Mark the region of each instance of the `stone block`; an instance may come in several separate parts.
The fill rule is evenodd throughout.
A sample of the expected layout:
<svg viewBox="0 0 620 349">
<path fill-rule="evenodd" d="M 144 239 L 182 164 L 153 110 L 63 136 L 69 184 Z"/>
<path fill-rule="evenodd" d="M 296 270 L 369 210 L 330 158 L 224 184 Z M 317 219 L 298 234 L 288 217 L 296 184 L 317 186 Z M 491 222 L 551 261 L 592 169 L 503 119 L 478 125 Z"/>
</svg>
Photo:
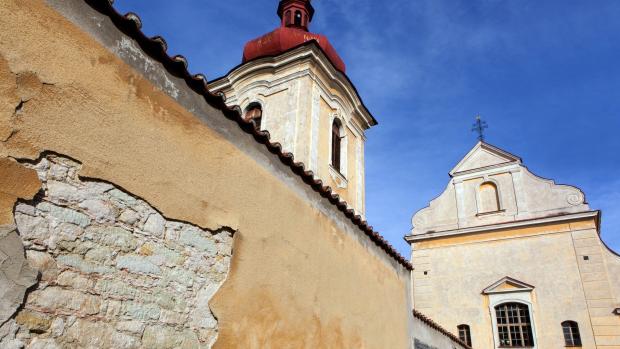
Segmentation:
<svg viewBox="0 0 620 349">
<path fill-rule="evenodd" d="M 61 346 L 53 339 L 43 339 L 35 337 L 32 342 L 28 345 L 28 349 L 61 349 Z"/>
<path fill-rule="evenodd" d="M 184 230 L 180 232 L 179 242 L 187 246 L 193 247 L 205 252 L 210 255 L 215 255 L 217 252 L 217 247 L 215 241 L 211 239 L 203 237 L 208 234 L 196 228 L 192 227 Z"/>
<path fill-rule="evenodd" d="M 90 240 L 109 247 L 115 248 L 123 252 L 128 252 L 133 251 L 138 247 L 138 243 L 132 232 L 119 227 L 91 226 L 86 229 L 85 237 Z"/>
<path fill-rule="evenodd" d="M 100 293 L 104 297 L 111 297 L 123 299 L 132 299 L 141 291 L 127 284 L 121 280 L 112 280 L 100 279 L 95 286 L 95 290 Z"/>
<path fill-rule="evenodd" d="M 100 321 L 94 322 L 78 319 L 71 327 L 67 329 L 67 339 L 74 342 L 78 348 L 103 348 L 126 349 L 132 349 L 140 347 L 139 339 L 130 335 L 116 331 L 110 324 Z"/>
<path fill-rule="evenodd" d="M 112 198 L 128 206 L 133 206 L 137 204 L 139 202 L 135 198 L 118 189 L 113 189 L 108 192 L 108 193 L 111 197 Z"/>
<path fill-rule="evenodd" d="M 137 223 L 140 219 L 140 215 L 135 211 L 131 209 L 125 209 L 121 214 L 119 218 L 120 221 L 129 225 L 133 225 Z"/>
<path fill-rule="evenodd" d="M 37 333 L 41 333 L 46 331 L 50 328 L 52 321 L 48 315 L 28 310 L 24 310 L 19 312 L 15 319 L 17 323 L 21 326 L 26 327 L 29 331 Z"/>
<path fill-rule="evenodd" d="M 47 213 L 51 216 L 55 218 L 58 222 L 72 223 L 82 227 L 83 228 L 91 224 L 91 219 L 86 215 L 80 212 L 67 208 L 54 205 L 48 202 L 43 202 L 37 205 L 37 209 Z"/>
<path fill-rule="evenodd" d="M 48 223 L 44 218 L 32 216 L 16 212 L 15 216 L 15 220 L 17 227 L 17 229 L 24 240 L 37 240 L 42 241 L 48 238 L 49 234 L 49 227 Z"/>
<path fill-rule="evenodd" d="M 158 212 L 153 212 L 148 218 L 144 225 L 143 230 L 147 233 L 149 233 L 157 237 L 163 237 L 164 230 L 166 221 Z"/>
<path fill-rule="evenodd" d="M 72 271 L 63 271 L 58 277 L 56 281 L 59 286 L 69 287 L 80 290 L 88 290 L 93 287 L 93 281 L 79 274 Z"/>
<path fill-rule="evenodd" d="M 166 310 L 162 310 L 160 318 L 160 322 L 167 324 L 174 325 L 179 325 L 184 324 L 187 320 L 187 315 L 172 311 Z"/>
<path fill-rule="evenodd" d="M 186 258 L 179 253 L 168 248 L 160 244 L 148 243 L 142 245 L 139 252 L 144 256 L 148 256 L 150 261 L 159 266 L 166 265 L 171 267 L 178 266 L 182 265 Z"/>
<path fill-rule="evenodd" d="M 29 302 L 46 309 L 57 309 L 71 312 L 82 315 L 94 315 L 99 313 L 101 308 L 101 300 L 99 297 L 82 293 L 77 291 L 70 290 L 66 290 L 56 287 L 49 287 L 42 290 L 37 290 L 31 293 L 29 297 Z"/>
<path fill-rule="evenodd" d="M 73 268 L 85 273 L 109 274 L 115 271 L 113 268 L 105 266 L 99 265 L 85 261 L 81 256 L 77 255 L 62 255 L 57 258 L 57 262 Z"/>
<path fill-rule="evenodd" d="M 116 210 L 111 207 L 101 200 L 95 199 L 89 199 L 80 203 L 79 206 L 81 208 L 89 215 L 94 218 L 96 222 L 101 223 L 107 222 L 107 223 L 115 221 L 117 214 Z"/>
<path fill-rule="evenodd" d="M 50 254 L 43 252 L 36 251 L 32 250 L 28 250 L 26 253 L 28 262 L 31 266 L 39 272 L 41 276 L 41 280 L 47 282 L 54 280 L 58 275 L 58 268 L 56 262 Z"/>
<path fill-rule="evenodd" d="M 191 331 L 187 330 L 183 331 L 177 331 L 173 328 L 162 326 L 148 326 L 145 330 L 142 340 L 143 340 L 143 346 L 149 348 L 156 349 L 199 348 L 200 346 L 197 335 Z"/>
<path fill-rule="evenodd" d="M 55 230 L 58 240 L 67 241 L 76 241 L 83 233 L 83 229 L 75 224 L 67 223 L 61 223 Z"/>
<path fill-rule="evenodd" d="M 107 261 L 111 260 L 115 257 L 116 253 L 115 251 L 107 247 L 100 246 L 96 246 L 88 251 L 85 256 L 86 259 L 101 263 L 105 263 Z"/>
<path fill-rule="evenodd" d="M 140 320 L 158 320 L 160 316 L 161 312 L 161 308 L 154 304 L 146 304 L 135 302 L 128 301 L 122 303 L 121 311 L 123 315 L 127 316 L 133 319 Z"/>
<path fill-rule="evenodd" d="M 143 333 L 145 328 L 145 323 L 141 321 L 122 321 L 118 323 L 117 322 L 116 329 L 123 332 L 126 332 L 137 335 L 142 336 Z"/>
<path fill-rule="evenodd" d="M 161 275 L 161 270 L 158 266 L 154 264 L 145 257 L 137 255 L 125 255 L 117 258 L 116 265 L 117 269 L 124 269 L 134 273 Z"/>
<path fill-rule="evenodd" d="M 47 192 L 47 196 L 52 202 L 57 203 L 77 203 L 83 201 L 86 197 L 85 193 L 81 191 L 76 187 L 63 182 L 52 180 L 46 182 Z"/>
<path fill-rule="evenodd" d="M 57 337 L 63 336 L 65 325 L 64 319 L 60 317 L 56 317 L 52 322 L 50 326 L 50 329 L 52 336 Z"/>
</svg>

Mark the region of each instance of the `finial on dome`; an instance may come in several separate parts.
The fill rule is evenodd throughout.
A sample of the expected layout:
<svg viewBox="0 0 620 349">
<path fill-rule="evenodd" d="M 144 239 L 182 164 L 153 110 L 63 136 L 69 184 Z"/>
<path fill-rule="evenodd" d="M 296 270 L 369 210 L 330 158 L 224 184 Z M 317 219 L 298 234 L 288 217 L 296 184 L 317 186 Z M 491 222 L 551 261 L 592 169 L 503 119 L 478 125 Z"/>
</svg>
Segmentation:
<svg viewBox="0 0 620 349">
<path fill-rule="evenodd" d="M 312 20 L 314 13 L 314 9 L 311 3 L 311 0 L 281 0 L 278 7 L 278 16 L 281 18 L 283 27 L 292 27 L 302 29 L 308 32 L 309 24 Z"/>
</svg>

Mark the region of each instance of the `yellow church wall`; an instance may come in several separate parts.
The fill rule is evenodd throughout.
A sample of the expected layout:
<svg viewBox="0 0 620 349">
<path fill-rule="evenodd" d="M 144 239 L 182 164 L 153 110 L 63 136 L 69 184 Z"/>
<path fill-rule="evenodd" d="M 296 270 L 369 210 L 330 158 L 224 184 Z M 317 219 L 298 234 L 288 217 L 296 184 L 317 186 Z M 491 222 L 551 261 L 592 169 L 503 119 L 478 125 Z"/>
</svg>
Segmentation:
<svg viewBox="0 0 620 349">
<path fill-rule="evenodd" d="M 263 148 L 200 98 L 187 91 L 179 81 L 168 75 L 167 92 L 194 101 L 197 111 L 193 114 L 87 34 L 39 0 L 8 0 L 0 3 L 0 83 L 5 93 L 0 94 L 0 129 L 3 135 L 0 151 L 1 158 L 37 159 L 43 151 L 51 151 L 82 162 L 82 177 L 104 180 L 140 197 L 167 217 L 212 229 L 230 227 L 236 231 L 232 261 L 228 279 L 210 304 L 220 325 L 217 348 L 404 348 L 410 345 L 411 306 L 408 302 L 409 273 L 381 251 L 350 223 Z M 96 25 L 86 16 L 75 18 L 94 35 L 106 30 L 101 40 L 113 39 L 117 33 L 105 19 Z M 139 62 L 146 57 L 128 41 L 110 43 L 130 61 Z M 15 78 L 27 72 L 36 78 L 35 89 L 24 90 Z M 69 13 L 74 6 L 85 6 L 81 0 L 54 1 Z M 27 100 L 17 116 L 15 108 L 25 96 Z M 149 65 L 152 74 L 162 68 Z M 218 130 L 208 125 L 220 125 Z"/>
<path fill-rule="evenodd" d="M 576 262 L 578 256 L 573 241 L 573 235 L 568 224 L 556 224 L 543 227 L 538 227 L 521 231 L 483 233 L 476 237 L 470 235 L 467 239 L 457 238 L 448 238 L 442 243 L 432 242 L 415 244 L 413 256 L 414 271 L 414 304 L 417 309 L 426 313 L 447 328 L 455 331 L 459 324 L 471 325 L 473 347 L 485 349 L 495 348 L 493 341 L 493 329 L 489 296 L 483 295 L 482 290 L 506 276 L 511 277 L 534 286 L 531 297 L 534 328 L 537 338 L 537 348 L 559 348 L 564 347 L 561 323 L 567 319 L 579 322 L 584 348 L 596 348 L 586 293 L 589 286 L 581 280 L 580 268 Z M 608 338 L 597 337 L 597 343 Z"/>
</svg>

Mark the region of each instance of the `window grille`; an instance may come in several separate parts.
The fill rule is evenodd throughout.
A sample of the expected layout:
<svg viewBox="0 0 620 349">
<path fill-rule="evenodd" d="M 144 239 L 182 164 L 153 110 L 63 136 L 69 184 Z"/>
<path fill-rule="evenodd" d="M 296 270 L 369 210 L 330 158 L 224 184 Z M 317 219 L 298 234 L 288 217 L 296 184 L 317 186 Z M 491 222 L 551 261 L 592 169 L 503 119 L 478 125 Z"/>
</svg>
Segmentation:
<svg viewBox="0 0 620 349">
<path fill-rule="evenodd" d="M 504 303 L 495 307 L 500 348 L 515 348 L 533 347 L 534 343 L 531 323 L 528 306 L 520 303 Z"/>
</svg>

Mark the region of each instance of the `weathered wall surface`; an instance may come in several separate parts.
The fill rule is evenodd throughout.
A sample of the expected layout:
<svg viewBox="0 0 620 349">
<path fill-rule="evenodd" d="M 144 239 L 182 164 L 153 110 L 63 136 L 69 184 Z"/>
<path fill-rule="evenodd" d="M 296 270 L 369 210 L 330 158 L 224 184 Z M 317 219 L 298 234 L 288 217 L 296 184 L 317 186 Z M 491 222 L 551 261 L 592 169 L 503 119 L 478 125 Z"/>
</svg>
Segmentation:
<svg viewBox="0 0 620 349">
<path fill-rule="evenodd" d="M 210 232 L 189 224 L 167 220 L 145 202 L 107 183 L 78 179 L 80 165 L 70 159 L 49 155 L 34 166 L 43 184 L 42 194 L 30 202 L 20 202 L 15 210 L 19 247 L 25 245 L 28 263 L 40 273 L 40 282 L 29 292 L 23 309 L 4 328 L 13 328 L 13 332 L 0 341 L 0 345 L 30 344 L 34 347 L 93 348 L 185 348 L 210 347 L 217 337 L 217 322 L 209 309 L 208 302 L 224 281 L 229 270 L 232 248 L 232 233 L 227 230 Z"/>
<path fill-rule="evenodd" d="M 584 348 L 595 348 L 593 329 L 591 325 L 587 299 L 584 295 L 584 286 L 577 261 L 578 256 L 573 243 L 572 233 L 588 230 L 591 224 L 570 224 L 566 223 L 523 229 L 432 240 L 415 244 L 413 256 L 414 272 L 415 307 L 448 329 L 455 331 L 460 324 L 468 324 L 471 328 L 473 348 L 494 349 L 492 315 L 488 296 L 481 293 L 484 289 L 505 276 L 511 277 L 534 286 L 531 296 L 534 329 L 537 337 L 537 348 L 557 348 L 564 347 L 561 323 L 569 319 L 579 323 Z"/>
<path fill-rule="evenodd" d="M 80 163 L 80 184 L 105 183 L 139 199 L 167 222 L 184 222 L 205 233 L 235 231 L 234 250 L 227 279 L 209 304 L 218 326 L 217 348 L 294 348 L 339 347 L 402 348 L 410 346 L 411 318 L 408 292 L 409 272 L 375 245 L 341 213 L 307 186 L 275 157 L 168 72 L 144 54 L 134 41 L 119 33 L 108 18 L 92 10 L 80 0 L 49 1 L 64 17 L 40 0 L 8 0 L 0 3 L 0 113 L 0 156 L 36 161 L 45 150 Z M 77 201 L 56 201 L 50 194 L 49 179 L 41 202 L 22 202 L 17 209 L 18 228 L 29 251 L 28 257 L 41 273 L 42 280 L 28 296 L 25 308 L 11 321 L 10 336 L 23 341 L 53 341 L 68 346 L 79 346 L 95 326 L 112 347 L 140 345 L 151 348 L 210 342 L 213 323 L 192 323 L 190 304 L 178 304 L 174 300 L 145 299 L 158 289 L 171 294 L 170 286 L 199 303 L 199 280 L 218 268 L 207 261 L 173 261 L 185 248 L 200 257 L 200 245 L 184 244 L 181 236 L 149 232 L 146 216 L 140 216 L 130 233 L 120 234 L 131 242 L 131 250 L 108 241 L 109 231 L 124 224 L 121 215 L 98 222 L 94 207 Z M 173 269 L 191 274 L 187 279 L 177 276 L 171 284 L 166 284 L 166 275 Z M 112 208 L 117 207 L 108 190 L 96 197 Z M 48 223 L 47 234 L 31 228 L 33 221 Z M 49 229 L 54 224 L 70 223 L 73 230 Z M 158 245 L 172 250 L 159 259 Z M 140 290 L 131 297 L 114 294 L 134 292 L 132 287 Z M 225 255 L 218 276 L 225 276 Z M 158 341 L 159 336 L 174 338 L 174 342 Z M 88 255 L 85 244 L 97 251 Z M 141 248 L 154 240 L 157 246 Z M 172 268 L 167 263 L 176 263 L 183 268 Z"/>
</svg>

